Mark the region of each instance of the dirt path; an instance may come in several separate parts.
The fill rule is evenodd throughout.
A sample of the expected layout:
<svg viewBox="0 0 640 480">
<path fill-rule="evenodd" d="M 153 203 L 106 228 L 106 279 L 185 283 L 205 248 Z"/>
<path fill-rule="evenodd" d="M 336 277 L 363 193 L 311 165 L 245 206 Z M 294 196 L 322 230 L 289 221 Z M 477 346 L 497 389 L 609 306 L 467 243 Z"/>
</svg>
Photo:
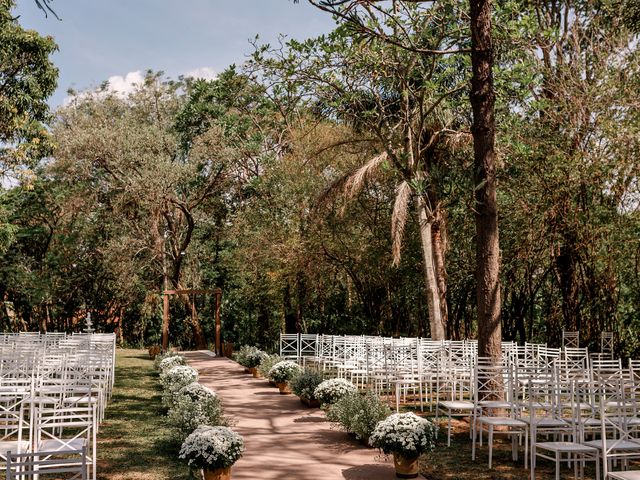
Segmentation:
<svg viewBox="0 0 640 480">
<path fill-rule="evenodd" d="M 395 478 L 392 462 L 381 457 L 378 450 L 365 448 L 346 434 L 331 427 L 320 410 L 306 408 L 295 395 L 281 395 L 263 379 L 256 379 L 244 373 L 241 366 L 227 358 L 214 358 L 199 352 L 185 353 L 189 363 L 200 372 L 200 382 L 216 391 L 222 400 L 226 414 L 237 422 L 233 428 L 245 438 L 245 454 L 232 468 L 232 480 L 278 479 L 313 480 L 391 480 Z"/>
</svg>

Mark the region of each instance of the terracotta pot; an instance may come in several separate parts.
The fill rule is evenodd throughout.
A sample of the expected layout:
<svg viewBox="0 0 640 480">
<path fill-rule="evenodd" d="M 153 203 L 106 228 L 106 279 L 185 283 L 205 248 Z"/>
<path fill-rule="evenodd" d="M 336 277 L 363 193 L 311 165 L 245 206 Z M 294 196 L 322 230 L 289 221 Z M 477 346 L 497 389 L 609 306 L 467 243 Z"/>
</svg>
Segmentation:
<svg viewBox="0 0 640 480">
<path fill-rule="evenodd" d="M 203 469 L 204 479 L 207 480 L 231 480 L 230 467 L 225 468 L 213 469 Z"/>
<path fill-rule="evenodd" d="M 253 376 L 253 377 L 257 377 L 258 375 L 257 368 L 255 367 L 250 367 L 249 370 Z"/>
<path fill-rule="evenodd" d="M 287 382 L 282 382 L 284 383 L 278 383 L 276 384 L 279 389 L 281 395 L 282 394 L 290 394 L 292 393 Z"/>
<path fill-rule="evenodd" d="M 393 455 L 394 459 L 394 463 L 396 474 L 396 478 L 402 479 L 406 479 L 417 478 L 419 474 L 419 468 L 418 457 L 412 457 L 406 458 L 401 455 L 394 453 Z"/>
<path fill-rule="evenodd" d="M 305 397 L 300 397 L 301 402 L 307 406 L 311 408 L 319 408 L 320 406 L 320 402 L 316 399 L 309 399 Z"/>
</svg>

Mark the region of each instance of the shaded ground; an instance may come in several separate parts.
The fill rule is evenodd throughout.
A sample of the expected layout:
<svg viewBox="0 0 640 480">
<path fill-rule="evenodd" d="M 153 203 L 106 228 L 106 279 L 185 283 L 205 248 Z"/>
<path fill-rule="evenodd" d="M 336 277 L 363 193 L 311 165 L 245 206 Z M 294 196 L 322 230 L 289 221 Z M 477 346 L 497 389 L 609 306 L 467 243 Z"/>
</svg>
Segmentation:
<svg viewBox="0 0 640 480">
<path fill-rule="evenodd" d="M 318 409 L 310 409 L 302 405 L 295 395 L 282 395 L 264 379 L 257 379 L 243 373 L 243 368 L 233 361 L 223 358 L 213 358 L 200 353 L 186 353 L 190 364 L 200 371 L 200 382 L 212 388 L 219 394 L 225 408 L 225 413 L 234 419 L 234 429 L 244 436 L 247 452 L 232 468 L 232 480 L 278 479 L 313 480 L 327 479 L 374 480 L 394 479 L 393 464 L 387 458 L 382 458 L 377 450 L 366 448 L 343 432 L 333 428 L 324 418 L 324 414 Z"/>
<path fill-rule="evenodd" d="M 114 393 L 107 409 L 105 420 L 98 433 L 98 478 L 105 480 L 185 480 L 189 479 L 189 469 L 176 458 L 180 446 L 170 443 L 170 431 L 164 422 L 164 412 L 161 406 L 161 393 L 157 376 L 153 369 L 153 364 L 144 350 L 118 350 L 116 361 L 116 373 Z"/>
</svg>

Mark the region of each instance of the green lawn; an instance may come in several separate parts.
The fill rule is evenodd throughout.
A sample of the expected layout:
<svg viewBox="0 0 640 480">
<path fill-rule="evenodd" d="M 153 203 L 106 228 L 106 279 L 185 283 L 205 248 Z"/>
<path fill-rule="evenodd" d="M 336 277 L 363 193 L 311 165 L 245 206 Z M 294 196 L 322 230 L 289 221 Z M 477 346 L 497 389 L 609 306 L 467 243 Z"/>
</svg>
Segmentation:
<svg viewBox="0 0 640 480">
<path fill-rule="evenodd" d="M 164 413 L 161 403 L 161 394 L 157 375 L 154 371 L 152 362 L 145 350 L 118 350 L 116 362 L 116 375 L 114 393 L 107 409 L 105 420 L 98 433 L 98 479 L 107 480 L 188 480 L 190 470 L 176 457 L 180 446 L 170 441 L 170 430 L 164 421 Z"/>
</svg>

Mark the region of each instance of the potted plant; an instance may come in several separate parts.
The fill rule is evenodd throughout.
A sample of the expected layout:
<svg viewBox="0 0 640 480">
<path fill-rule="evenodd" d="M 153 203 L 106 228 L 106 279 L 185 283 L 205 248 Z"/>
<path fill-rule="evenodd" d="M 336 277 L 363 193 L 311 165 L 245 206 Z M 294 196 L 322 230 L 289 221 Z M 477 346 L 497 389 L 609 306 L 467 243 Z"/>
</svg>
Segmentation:
<svg viewBox="0 0 640 480">
<path fill-rule="evenodd" d="M 256 379 L 260 376 L 257 368 L 261 363 L 263 359 L 267 356 L 267 353 L 259 349 L 255 349 L 247 353 L 245 360 L 245 366 L 249 368 L 250 371 Z"/>
<path fill-rule="evenodd" d="M 248 359 L 249 355 L 256 351 L 258 349 L 256 347 L 245 345 L 240 347 L 238 352 L 234 354 L 235 361 L 244 367 L 244 373 L 251 373 L 248 366 Z"/>
<path fill-rule="evenodd" d="M 336 402 L 341 398 L 349 394 L 357 392 L 357 387 L 352 383 L 344 379 L 330 379 L 324 381 L 315 388 L 314 395 L 319 401 L 322 406 L 327 406 Z"/>
<path fill-rule="evenodd" d="M 241 436 L 227 427 L 221 426 L 211 426 L 205 425 L 199 427 L 188 436 L 183 443 L 180 451 L 179 458 L 187 460 L 190 467 L 202 469 L 205 480 L 231 480 L 230 467 L 241 457 L 244 450 L 244 443 Z"/>
<path fill-rule="evenodd" d="M 257 368 L 258 371 L 263 377 L 268 378 L 270 369 L 276 364 L 284 360 L 283 358 L 276 354 L 271 355 L 267 354 L 263 359 L 260 364 Z M 269 379 L 270 384 L 275 387 L 275 383 L 273 380 Z"/>
<path fill-rule="evenodd" d="M 370 438 L 371 445 L 382 449 L 385 454 L 393 454 L 396 477 L 402 479 L 417 478 L 419 473 L 418 457 L 422 454 L 432 451 L 435 446 L 436 427 L 433 423 L 412 413 L 397 414 L 392 415 L 378 423 Z"/>
<path fill-rule="evenodd" d="M 369 389 L 363 396 L 358 392 L 348 394 L 329 407 L 326 413 L 327 419 L 332 422 L 339 424 L 343 429 L 357 438 L 365 445 L 370 446 L 370 438 L 378 423 L 391 415 L 391 411 L 388 405 L 379 398 L 379 396 Z"/>
<path fill-rule="evenodd" d="M 323 377 L 321 373 L 316 370 L 306 369 L 304 371 L 295 377 L 289 382 L 292 391 L 300 398 L 301 402 L 309 407 L 319 407 L 320 403 L 314 395 L 315 388 L 323 381 Z"/>
<path fill-rule="evenodd" d="M 296 362 L 290 361 L 281 361 L 273 366 L 269 371 L 269 378 L 274 381 L 279 389 L 281 394 L 290 394 L 291 391 L 287 383 L 301 372 L 301 367 Z"/>
<path fill-rule="evenodd" d="M 180 441 L 184 441 L 186 437 L 198 427 L 202 425 L 223 426 L 227 426 L 227 421 L 223 414 L 222 404 L 214 391 L 202 385 L 197 382 L 193 382 L 179 390 L 175 396 L 172 408 L 168 411 L 167 418 L 168 423 L 173 427 L 174 434 Z"/>
</svg>

